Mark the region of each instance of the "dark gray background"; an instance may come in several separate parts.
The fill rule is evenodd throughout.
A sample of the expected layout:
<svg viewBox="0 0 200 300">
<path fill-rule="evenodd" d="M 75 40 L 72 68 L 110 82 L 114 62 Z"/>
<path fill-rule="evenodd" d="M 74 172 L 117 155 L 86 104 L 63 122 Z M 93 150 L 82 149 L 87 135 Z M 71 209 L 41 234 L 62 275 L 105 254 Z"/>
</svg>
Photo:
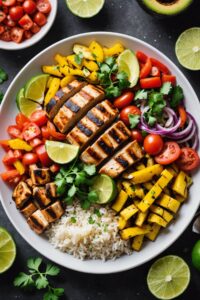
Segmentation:
<svg viewBox="0 0 200 300">
<path fill-rule="evenodd" d="M 68 10 L 63 0 L 58 0 L 58 14 L 55 22 L 49 33 L 45 36 L 41 42 L 32 47 L 25 50 L 12 52 L 0 50 L 0 66 L 5 68 L 9 75 L 9 80 L 0 86 L 0 89 L 5 92 L 10 83 L 24 65 L 35 55 L 48 46 L 59 40 L 69 36 L 83 32 L 96 31 L 101 30 L 125 33 L 141 39 L 149 43 L 159 49 L 175 62 L 176 65 L 179 65 L 175 56 L 174 49 L 176 39 L 183 30 L 195 26 L 200 26 L 200 0 L 195 0 L 192 8 L 183 15 L 170 19 L 160 20 L 147 14 L 140 8 L 135 0 L 106 0 L 105 6 L 99 15 L 89 20 L 82 20 L 72 15 Z M 144 265 L 129 271 L 117 274 L 105 275 L 90 275 L 76 272 L 62 268 L 60 277 L 54 281 L 55 285 L 65 288 L 65 297 L 62 299 L 75 300 L 106 300 L 110 299 L 121 300 L 127 300 L 131 299 L 146 300 L 155 299 L 148 291 L 146 283 L 146 276 L 152 261 Z M 36 251 L 31 248 L 19 235 L 13 227 L 6 216 L 0 205 L 0 226 L 6 227 L 12 234 L 17 244 L 17 258 L 13 267 L 6 273 L 0 276 L 0 299 L 5 300 L 18 299 L 23 300 L 32 299 L 37 300 L 42 299 L 42 292 L 32 293 L 26 293 L 13 287 L 12 282 L 14 278 L 20 271 L 24 270 L 27 258 L 31 256 L 35 257 L 40 255 Z M 191 282 L 189 288 L 179 299 L 185 300 L 198 298 L 200 294 L 200 274 L 192 267 L 190 254 L 193 245 L 200 237 L 191 232 L 191 224 L 183 235 L 166 251 L 161 255 L 172 254 L 179 255 L 185 259 L 190 266 L 191 272 Z M 193 72 L 185 70 L 179 66 L 191 83 L 200 98 L 200 72 Z"/>
</svg>

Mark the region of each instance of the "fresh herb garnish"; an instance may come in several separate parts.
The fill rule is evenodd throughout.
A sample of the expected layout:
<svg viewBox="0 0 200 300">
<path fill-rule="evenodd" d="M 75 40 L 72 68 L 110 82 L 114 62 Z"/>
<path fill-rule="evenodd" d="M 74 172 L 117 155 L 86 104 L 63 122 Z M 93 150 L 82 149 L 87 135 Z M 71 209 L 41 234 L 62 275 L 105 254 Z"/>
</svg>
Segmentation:
<svg viewBox="0 0 200 300">
<path fill-rule="evenodd" d="M 98 199 L 98 195 L 96 191 L 90 189 L 91 184 L 92 186 L 93 181 L 93 177 L 96 172 L 96 167 L 93 165 L 87 165 L 82 163 L 78 163 L 74 162 L 70 167 L 66 168 L 62 167 L 57 175 L 56 174 L 55 182 L 57 186 L 57 193 L 61 196 L 66 196 L 64 200 L 67 204 L 72 204 L 75 198 L 77 198 L 80 200 L 82 208 L 88 209 L 92 203 L 95 203 Z"/>
<path fill-rule="evenodd" d="M 160 89 L 160 93 L 162 93 L 164 95 L 169 95 L 172 90 L 172 86 L 171 82 L 165 82 Z"/>
<path fill-rule="evenodd" d="M 2 102 L 4 94 L 0 91 L 0 104 Z"/>
<path fill-rule="evenodd" d="M 132 129 L 136 127 L 140 121 L 140 115 L 134 114 L 136 115 L 132 114 L 130 114 L 128 115 L 129 119 L 130 127 Z"/>
<path fill-rule="evenodd" d="M 150 126 L 153 126 L 156 122 L 158 120 L 162 117 L 163 111 L 163 110 L 166 106 L 166 102 L 162 93 L 153 91 L 149 94 L 148 99 L 148 104 L 150 109 L 145 113 L 144 112 L 144 116 L 147 122 Z"/>
<path fill-rule="evenodd" d="M 170 106 L 173 108 L 177 107 L 183 99 L 184 98 L 183 89 L 179 86 L 175 86 L 173 89 L 172 93 L 172 97 L 170 102 Z"/>
<path fill-rule="evenodd" d="M 79 52 L 79 54 L 75 54 L 75 59 L 74 57 L 75 62 L 79 65 L 82 65 L 83 57 L 84 57 L 82 52 Z"/>
<path fill-rule="evenodd" d="M 94 215 L 95 214 L 99 217 L 103 216 L 102 215 L 100 211 L 98 210 L 100 209 L 95 209 L 94 211 Z"/>
<path fill-rule="evenodd" d="M 122 90 L 129 87 L 130 86 L 130 82 L 128 80 L 128 76 L 125 71 L 120 71 L 118 70 L 118 66 L 116 62 L 116 58 L 112 57 L 108 57 L 105 61 L 104 63 L 98 63 L 99 67 L 98 78 L 99 80 L 101 85 L 105 88 L 106 96 L 108 98 L 117 97 L 121 95 Z"/>
<path fill-rule="evenodd" d="M 46 289 L 46 292 L 43 297 L 43 300 L 58 300 L 64 293 L 64 289 L 62 288 L 55 288 L 51 286 L 47 277 L 50 276 L 56 276 L 59 274 L 60 270 L 57 266 L 51 264 L 47 264 L 46 267 L 45 271 L 40 271 L 40 268 L 42 263 L 42 259 L 40 258 L 30 258 L 27 262 L 27 266 L 29 269 L 29 273 L 20 272 L 17 277 L 15 277 L 14 281 L 14 285 L 15 287 L 26 288 L 34 288 L 38 290 L 45 289 Z"/>
<path fill-rule="evenodd" d="M 142 90 L 138 90 L 136 93 L 134 100 L 146 100 L 148 96 L 148 92 L 143 89 Z"/>
<path fill-rule="evenodd" d="M 70 223 L 76 223 L 76 218 L 75 217 L 71 217 L 70 221 L 72 222 Z"/>
<path fill-rule="evenodd" d="M 88 220 L 89 225 L 90 224 L 94 224 L 95 222 L 95 221 L 92 217 L 91 215 Z"/>
<path fill-rule="evenodd" d="M 2 83 L 8 79 L 8 75 L 7 74 L 4 70 L 4 68 L 3 70 L 0 66 L 0 83 Z"/>
</svg>

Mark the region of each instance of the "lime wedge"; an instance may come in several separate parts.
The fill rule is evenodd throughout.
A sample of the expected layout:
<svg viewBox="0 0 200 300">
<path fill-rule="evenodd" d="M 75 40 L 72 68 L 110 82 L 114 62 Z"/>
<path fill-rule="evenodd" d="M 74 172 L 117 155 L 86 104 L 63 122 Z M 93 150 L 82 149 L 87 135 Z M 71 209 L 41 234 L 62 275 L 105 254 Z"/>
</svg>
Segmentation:
<svg viewBox="0 0 200 300">
<path fill-rule="evenodd" d="M 28 117 L 36 110 L 40 108 L 40 105 L 35 102 L 25 98 L 24 93 L 24 88 L 22 88 L 18 93 L 16 100 L 17 106 L 20 111 L 25 115 Z"/>
<path fill-rule="evenodd" d="M 188 266 L 183 259 L 177 256 L 170 255 L 159 259 L 152 265 L 148 273 L 147 282 L 149 289 L 154 296 L 159 299 L 173 299 L 177 297 L 183 293 L 187 288 L 190 281 L 190 271 Z"/>
<path fill-rule="evenodd" d="M 137 83 L 138 82 L 140 69 L 139 64 L 137 58 L 134 53 L 134 52 L 128 49 L 127 49 L 120 54 L 117 60 L 119 71 L 124 71 L 128 75 L 128 79 L 130 83 L 130 87 L 134 87 Z"/>
<path fill-rule="evenodd" d="M 96 191 L 99 197 L 98 201 L 96 201 L 96 203 L 103 204 L 105 204 L 113 200 L 116 196 L 117 192 L 117 188 L 115 183 L 112 178 L 104 174 L 100 174 L 102 175 L 97 175 L 94 179 L 91 189 L 92 190 Z"/>
<path fill-rule="evenodd" d="M 66 0 L 67 5 L 70 11 L 75 15 L 82 18 L 89 18 L 94 16 L 99 13 L 102 8 L 104 4 L 105 0 Z"/>
<path fill-rule="evenodd" d="M 7 231 L 7 230 L 1 227 L 0 228 L 0 274 L 4 272 L 9 269 L 12 265 L 15 259 L 16 255 L 16 248 L 15 243 L 11 236 Z"/>
<path fill-rule="evenodd" d="M 61 164 L 65 164 L 70 162 L 74 159 L 75 159 L 79 152 L 79 146 L 72 145 L 65 143 L 54 141 L 46 141 L 46 143 L 45 143 L 48 156 L 55 162 Z"/>
<path fill-rule="evenodd" d="M 33 77 L 26 83 L 24 92 L 25 98 L 36 101 L 38 103 L 42 104 L 44 99 L 44 95 L 47 83 L 49 76 L 48 74 L 40 74 L 40 75 Z"/>
<path fill-rule="evenodd" d="M 194 70 L 195 71 L 200 70 L 200 27 L 195 27 L 188 29 L 181 34 L 178 39 L 176 43 L 175 50 L 177 58 L 180 64 L 186 68 L 190 70 Z"/>
</svg>

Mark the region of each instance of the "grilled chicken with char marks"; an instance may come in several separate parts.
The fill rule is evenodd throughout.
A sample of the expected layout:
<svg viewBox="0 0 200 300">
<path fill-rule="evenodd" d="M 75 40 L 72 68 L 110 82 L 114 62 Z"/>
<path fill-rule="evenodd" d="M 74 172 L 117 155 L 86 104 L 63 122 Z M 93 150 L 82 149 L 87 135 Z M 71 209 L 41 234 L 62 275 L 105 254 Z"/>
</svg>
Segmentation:
<svg viewBox="0 0 200 300">
<path fill-rule="evenodd" d="M 80 146 L 81 150 L 83 150 L 88 146 L 92 139 L 96 136 L 114 121 L 118 114 L 118 110 L 107 100 L 104 101 L 98 104 L 89 111 L 88 112 L 83 119 L 78 122 L 77 124 L 66 137 L 68 142 L 72 144 Z"/>
<path fill-rule="evenodd" d="M 50 168 L 41 168 L 37 167 L 37 165 L 33 164 L 35 165 L 30 165 L 29 170 L 31 179 L 33 183 L 33 185 L 43 185 L 47 183 L 51 182 L 51 173 L 49 169 Z"/>
<path fill-rule="evenodd" d="M 46 110 L 51 120 L 52 119 L 53 119 L 57 113 L 58 111 L 67 100 L 82 89 L 87 83 L 82 81 L 74 80 L 65 87 L 61 88 L 56 94 L 49 102 L 46 107 Z"/>
<path fill-rule="evenodd" d="M 31 228 L 33 230 L 38 234 L 40 234 L 47 228 L 49 224 L 45 217 L 44 216 L 41 210 L 38 209 L 38 210 L 33 213 L 27 220 L 27 222 Z"/>
<path fill-rule="evenodd" d="M 89 84 L 85 86 L 81 89 L 81 90 L 68 100 L 65 103 L 60 109 L 57 114 L 54 118 L 53 121 L 56 126 L 60 132 L 64 133 L 68 131 L 86 114 L 88 110 L 99 102 L 104 98 L 104 92 L 100 89 L 95 86 Z"/>
<path fill-rule="evenodd" d="M 42 210 L 42 212 L 46 220 L 50 223 L 54 222 L 55 221 L 61 217 L 64 213 L 64 210 L 62 206 L 60 201 L 56 201 L 56 202 L 46 208 L 47 209 Z"/>
<path fill-rule="evenodd" d="M 131 135 L 130 131 L 122 121 L 118 121 L 115 123 L 105 132 L 90 146 L 82 153 L 80 157 L 83 162 L 87 164 L 94 164 L 97 166 L 101 163 L 107 158 L 113 154 L 113 152 L 117 150 L 124 142 L 128 140 Z"/>
<path fill-rule="evenodd" d="M 25 180 L 26 183 L 31 190 L 34 186 L 31 178 L 29 178 Z"/>
<path fill-rule="evenodd" d="M 23 209 L 20 210 L 22 214 L 23 214 L 26 219 L 28 218 L 38 209 L 36 205 L 32 202 L 31 202 L 27 204 L 26 205 Z"/>
<path fill-rule="evenodd" d="M 57 198 L 58 196 L 57 191 L 57 187 L 55 183 L 56 182 L 50 182 L 52 183 L 47 183 L 45 186 L 47 196 L 52 199 Z"/>
<path fill-rule="evenodd" d="M 133 164 L 142 158 L 143 156 L 142 148 L 140 146 L 137 142 L 138 141 L 135 141 L 131 142 L 122 149 L 117 153 L 100 169 L 99 173 L 107 174 L 109 176 L 113 178 L 117 177 L 118 176 Z"/>
<path fill-rule="evenodd" d="M 47 206 L 47 205 L 51 203 L 51 198 L 49 198 L 47 194 L 46 189 L 45 187 L 34 187 L 33 190 L 33 196 L 35 204 L 39 207 L 37 208 L 43 208 Z"/>
<path fill-rule="evenodd" d="M 22 208 L 23 206 L 29 199 L 32 194 L 31 190 L 30 189 L 26 183 L 27 182 L 22 181 L 21 180 L 15 188 L 13 192 L 12 197 L 15 202 L 17 208 Z"/>
</svg>

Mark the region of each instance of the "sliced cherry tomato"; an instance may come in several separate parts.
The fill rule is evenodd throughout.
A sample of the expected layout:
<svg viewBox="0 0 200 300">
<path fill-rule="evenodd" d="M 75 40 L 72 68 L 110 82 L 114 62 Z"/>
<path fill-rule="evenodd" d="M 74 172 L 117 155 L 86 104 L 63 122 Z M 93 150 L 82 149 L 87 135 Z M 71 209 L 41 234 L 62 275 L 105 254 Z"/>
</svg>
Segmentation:
<svg viewBox="0 0 200 300">
<path fill-rule="evenodd" d="M 143 145 L 145 152 L 151 155 L 156 155 L 162 151 L 164 143 L 163 144 L 163 140 L 159 135 L 155 134 L 149 134 L 145 137 Z"/>
<path fill-rule="evenodd" d="M 51 137 L 55 138 L 54 139 L 62 141 L 62 140 L 66 140 L 66 135 L 56 131 L 56 129 L 54 125 L 49 121 L 48 120 L 47 127 L 48 129 Z"/>
<path fill-rule="evenodd" d="M 46 16 L 42 13 L 40 12 L 38 12 L 34 17 L 34 19 L 33 19 L 35 23 L 41 27 L 46 24 L 47 20 Z"/>
<path fill-rule="evenodd" d="M 136 130 L 132 130 L 131 133 L 131 135 L 132 139 L 138 141 L 140 143 L 144 142 L 143 141 L 143 137 L 140 131 Z"/>
<path fill-rule="evenodd" d="M 4 22 L 5 25 L 9 27 L 15 27 L 17 23 L 17 22 L 11 19 L 10 15 L 9 14 Z"/>
<path fill-rule="evenodd" d="M 31 18 L 30 18 L 28 14 L 25 14 L 18 22 L 21 27 L 25 30 L 30 30 L 33 25 L 33 22 Z"/>
<path fill-rule="evenodd" d="M 8 125 L 7 131 L 9 135 L 13 138 L 21 138 L 22 136 L 22 135 L 21 131 L 17 125 L 10 125 L 9 127 Z"/>
<path fill-rule="evenodd" d="M 30 153 L 25 153 L 23 156 L 22 161 L 23 165 L 29 165 L 37 163 L 39 159 L 36 153 L 32 153 L 28 152 Z"/>
<path fill-rule="evenodd" d="M 134 97 L 134 93 L 129 91 L 127 92 L 122 94 L 122 95 L 115 99 L 113 103 L 116 108 L 121 109 L 129 105 L 131 105 L 129 104 L 133 101 Z"/>
<path fill-rule="evenodd" d="M 13 165 L 13 163 L 22 158 L 22 152 L 19 150 L 9 150 L 5 155 L 2 160 L 3 163 L 7 165 Z"/>
<path fill-rule="evenodd" d="M 15 169 L 11 169 L 13 170 L 7 170 L 7 171 L 0 174 L 0 175 L 3 181 L 4 180 L 5 182 L 9 182 L 8 183 L 16 177 L 20 175 L 18 171 Z"/>
<path fill-rule="evenodd" d="M 0 11 L 0 23 L 4 21 L 6 19 L 6 15 L 1 9 Z"/>
<path fill-rule="evenodd" d="M 28 141 L 39 136 L 41 132 L 39 127 L 34 123 L 28 123 L 23 129 L 22 134 L 25 141 Z"/>
<path fill-rule="evenodd" d="M 11 7 L 9 11 L 9 14 L 12 20 L 15 21 L 19 20 L 24 15 L 24 11 L 22 7 L 20 6 L 13 6 L 15 7 Z"/>
<path fill-rule="evenodd" d="M 16 123 L 19 128 L 20 129 L 22 130 L 24 126 L 28 123 L 30 123 L 30 121 L 24 114 L 20 113 L 18 113 L 15 119 Z"/>
<path fill-rule="evenodd" d="M 36 3 L 34 1 L 30 0 L 26 0 L 25 2 L 24 0 L 23 7 L 24 11 L 28 14 L 32 14 L 36 11 L 37 7 L 36 9 Z"/>
<path fill-rule="evenodd" d="M 170 72 L 167 66 L 166 66 L 162 63 L 156 59 L 155 58 L 151 58 L 152 65 L 157 67 L 162 73 L 166 74 L 170 74 Z"/>
<path fill-rule="evenodd" d="M 181 149 L 181 153 L 176 163 L 177 163 L 178 167 L 182 170 L 188 172 L 193 171 L 199 167 L 200 163 L 200 159 L 198 154 L 194 149 L 187 147 L 185 147 Z"/>
<path fill-rule="evenodd" d="M 26 39 L 30 39 L 33 35 L 33 33 L 29 30 L 25 30 L 24 33 L 24 38 Z"/>
<path fill-rule="evenodd" d="M 47 124 L 48 118 L 46 112 L 43 110 L 36 110 L 35 113 L 34 111 L 30 117 L 31 122 L 32 122 L 39 126 L 40 127 Z"/>
<path fill-rule="evenodd" d="M 50 166 L 50 171 L 55 174 L 56 173 L 58 173 L 60 169 L 60 166 L 58 164 L 54 164 Z"/>
<path fill-rule="evenodd" d="M 0 35 L 5 31 L 5 27 L 2 25 L 0 25 Z"/>
<path fill-rule="evenodd" d="M 152 67 L 150 75 L 154 77 L 156 77 L 160 76 L 160 71 L 157 67 L 153 66 Z"/>
<path fill-rule="evenodd" d="M 33 26 L 31 28 L 31 32 L 35 33 L 34 34 L 39 32 L 41 28 L 35 23 L 33 23 Z"/>
<path fill-rule="evenodd" d="M 178 159 L 181 153 L 181 150 L 179 146 L 176 142 L 168 141 L 170 142 L 165 142 L 162 151 L 156 156 L 155 157 L 155 161 L 160 164 L 163 165 L 167 165 L 172 163 Z"/>
<path fill-rule="evenodd" d="M 37 7 L 38 11 L 40 11 L 42 13 L 48 14 L 51 10 L 51 5 L 49 1 L 50 0 L 38 0 L 37 3 Z"/>
<path fill-rule="evenodd" d="M 141 51 L 137 51 L 136 54 L 136 56 L 140 62 L 145 63 L 146 63 L 146 62 L 148 58 L 148 56 L 142 52 Z"/>
<path fill-rule="evenodd" d="M 2 148 L 6 151 L 8 151 L 10 148 L 8 142 L 8 140 L 0 140 L 0 144 Z"/>
<path fill-rule="evenodd" d="M 42 136 L 44 139 L 50 139 L 51 136 L 48 128 L 46 127 L 48 126 L 44 126 L 41 128 Z"/>
<path fill-rule="evenodd" d="M 7 6 L 11 6 L 15 5 L 16 1 L 17 0 L 2 0 L 2 5 Z"/>
<path fill-rule="evenodd" d="M 1 34 L 0 39 L 1 40 L 8 42 L 12 41 L 11 40 L 11 35 L 10 28 L 6 26 L 4 32 Z"/>
<path fill-rule="evenodd" d="M 12 41 L 17 42 L 15 43 L 20 43 L 22 41 L 23 37 L 24 31 L 23 29 L 18 27 L 15 27 L 11 29 L 11 37 Z"/>
<path fill-rule="evenodd" d="M 140 78 L 146 78 L 150 73 L 152 68 L 152 64 L 150 58 L 147 58 L 146 62 L 140 71 Z"/>
<path fill-rule="evenodd" d="M 47 167 L 51 165 L 52 163 L 52 162 L 47 153 L 45 145 L 41 145 L 37 147 L 36 148 L 35 150 L 38 157 L 42 165 L 43 166 Z"/>
<path fill-rule="evenodd" d="M 162 77 L 162 83 L 169 82 L 173 83 L 172 84 L 172 85 L 176 85 L 176 76 L 172 75 L 163 74 Z"/>
<path fill-rule="evenodd" d="M 122 110 L 120 113 L 120 118 L 126 125 L 130 125 L 129 119 L 129 115 L 141 115 L 141 113 L 140 109 L 136 106 L 130 105 L 132 106 L 128 106 L 123 109 Z"/>
<path fill-rule="evenodd" d="M 184 127 L 185 124 L 187 120 L 187 115 L 186 111 L 182 105 L 179 105 L 178 107 L 178 111 L 181 121 L 179 128 L 180 126 L 180 128 Z"/>
<path fill-rule="evenodd" d="M 149 77 L 151 78 L 146 78 L 140 79 L 140 84 L 141 88 L 146 89 L 157 88 L 161 87 L 162 83 L 161 82 L 161 78 L 159 77 Z"/>
<path fill-rule="evenodd" d="M 29 143 L 32 148 L 34 148 L 42 144 L 43 144 L 42 140 L 38 138 L 35 138 L 31 140 L 30 139 Z"/>
</svg>

